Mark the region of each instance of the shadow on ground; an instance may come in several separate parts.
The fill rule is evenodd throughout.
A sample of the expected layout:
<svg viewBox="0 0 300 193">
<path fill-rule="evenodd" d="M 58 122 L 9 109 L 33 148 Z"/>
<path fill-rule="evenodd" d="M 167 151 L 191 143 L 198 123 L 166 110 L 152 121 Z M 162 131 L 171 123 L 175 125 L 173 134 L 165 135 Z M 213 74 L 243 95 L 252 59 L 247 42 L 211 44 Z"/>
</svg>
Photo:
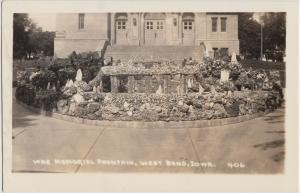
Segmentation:
<svg viewBox="0 0 300 193">
<path fill-rule="evenodd" d="M 261 148 L 263 150 L 268 150 L 269 148 L 273 148 L 282 147 L 284 144 L 285 143 L 284 139 L 279 139 L 281 140 L 276 140 L 264 143 L 254 145 L 255 148 Z"/>
</svg>

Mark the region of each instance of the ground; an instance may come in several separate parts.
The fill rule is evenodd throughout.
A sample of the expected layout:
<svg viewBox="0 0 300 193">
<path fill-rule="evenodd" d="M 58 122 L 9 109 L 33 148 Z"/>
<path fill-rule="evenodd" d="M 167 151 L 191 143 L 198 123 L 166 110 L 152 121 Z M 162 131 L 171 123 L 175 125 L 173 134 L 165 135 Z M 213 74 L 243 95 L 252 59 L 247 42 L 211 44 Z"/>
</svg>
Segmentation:
<svg viewBox="0 0 300 193">
<path fill-rule="evenodd" d="M 13 172 L 102 172 L 106 171 L 119 172 L 181 172 L 204 173 L 278 173 L 283 172 L 284 160 L 284 109 L 282 108 L 265 116 L 241 123 L 216 127 L 171 129 L 161 128 L 136 129 L 128 128 L 107 128 L 73 123 L 33 113 L 19 104 L 14 99 L 13 104 Z M 74 163 L 64 164 L 67 160 L 82 160 L 83 164 Z"/>
</svg>

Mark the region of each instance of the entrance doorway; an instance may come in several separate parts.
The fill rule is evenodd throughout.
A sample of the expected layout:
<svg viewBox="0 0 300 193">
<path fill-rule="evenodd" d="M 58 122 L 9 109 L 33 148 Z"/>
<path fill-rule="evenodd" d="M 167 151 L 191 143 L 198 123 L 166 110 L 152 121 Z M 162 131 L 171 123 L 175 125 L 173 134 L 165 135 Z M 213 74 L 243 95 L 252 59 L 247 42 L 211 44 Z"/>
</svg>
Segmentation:
<svg viewBox="0 0 300 193">
<path fill-rule="evenodd" d="M 148 45 L 163 45 L 165 42 L 165 21 L 163 20 L 145 20 L 145 44 Z"/>
<path fill-rule="evenodd" d="M 182 39 L 183 45 L 194 45 L 195 43 L 195 38 L 194 15 L 193 13 L 184 13 L 182 17 Z"/>
<path fill-rule="evenodd" d="M 125 13 L 120 13 L 116 15 L 115 25 L 116 27 L 116 44 L 119 45 L 127 45 L 128 43 L 128 27 L 127 14 Z"/>
<path fill-rule="evenodd" d="M 144 31 L 145 45 L 164 45 L 165 43 L 166 29 L 165 31 L 166 25 L 165 21 L 166 19 L 166 15 L 163 13 L 145 13 L 144 18 Z"/>
</svg>

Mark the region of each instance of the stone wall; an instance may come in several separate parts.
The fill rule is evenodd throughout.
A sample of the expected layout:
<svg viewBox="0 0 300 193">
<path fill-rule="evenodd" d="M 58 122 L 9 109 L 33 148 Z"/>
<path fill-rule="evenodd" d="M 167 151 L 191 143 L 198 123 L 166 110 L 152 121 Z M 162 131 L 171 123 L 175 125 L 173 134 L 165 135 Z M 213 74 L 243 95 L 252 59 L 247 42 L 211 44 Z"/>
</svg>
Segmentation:
<svg viewBox="0 0 300 193">
<path fill-rule="evenodd" d="M 254 114 L 260 112 L 269 112 L 280 106 L 280 98 L 277 92 L 251 91 L 236 91 L 232 93 L 218 93 L 214 94 L 208 93 L 201 95 L 197 93 L 183 95 L 171 94 L 158 95 L 156 94 L 136 93 L 132 94 L 124 93 L 112 94 L 114 93 L 101 93 L 97 94 L 92 92 L 85 92 L 83 96 L 85 100 L 81 102 L 77 103 L 69 99 L 61 99 L 58 103 L 58 113 L 64 114 L 77 117 L 96 120 L 122 120 L 131 121 L 135 120 L 146 121 L 172 121 L 195 120 L 201 120 L 218 119 L 237 116 Z"/>
</svg>

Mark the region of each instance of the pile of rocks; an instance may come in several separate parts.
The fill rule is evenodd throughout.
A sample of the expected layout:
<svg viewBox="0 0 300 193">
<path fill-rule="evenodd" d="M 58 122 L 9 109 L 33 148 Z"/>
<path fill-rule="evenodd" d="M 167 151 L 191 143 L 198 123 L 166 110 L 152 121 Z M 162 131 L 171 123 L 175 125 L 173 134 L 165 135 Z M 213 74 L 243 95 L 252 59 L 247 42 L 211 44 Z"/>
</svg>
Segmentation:
<svg viewBox="0 0 300 193">
<path fill-rule="evenodd" d="M 101 71 L 106 75 L 152 75 L 173 74 L 196 74 L 200 72 L 199 64 L 188 65 L 182 66 L 178 64 L 172 64 L 164 62 L 165 63 L 149 63 L 151 64 L 143 63 L 138 63 L 132 64 L 128 63 L 124 64 L 120 64 L 115 66 L 105 66 L 101 68 Z"/>
<path fill-rule="evenodd" d="M 114 94 L 110 93 L 92 93 L 94 92 L 85 93 L 83 99 L 80 101 L 77 100 L 72 106 L 72 100 L 64 100 L 58 104 L 69 105 L 68 110 L 62 109 L 61 113 L 88 119 L 109 120 L 125 120 L 129 121 L 133 120 L 154 121 L 176 121 L 189 120 L 212 119 L 216 119 L 237 116 L 262 112 L 271 111 L 278 107 L 281 101 L 279 94 L 276 92 L 271 92 L 259 91 L 255 92 L 251 91 L 245 92 L 237 91 L 233 92 L 229 91 L 229 92 L 210 94 L 212 93 L 200 94 L 197 93 L 193 94 L 179 95 L 175 94 L 161 95 L 152 94 L 148 95 L 140 93 L 129 94 L 125 93 Z M 272 105 L 268 105 L 269 100 Z"/>
</svg>

